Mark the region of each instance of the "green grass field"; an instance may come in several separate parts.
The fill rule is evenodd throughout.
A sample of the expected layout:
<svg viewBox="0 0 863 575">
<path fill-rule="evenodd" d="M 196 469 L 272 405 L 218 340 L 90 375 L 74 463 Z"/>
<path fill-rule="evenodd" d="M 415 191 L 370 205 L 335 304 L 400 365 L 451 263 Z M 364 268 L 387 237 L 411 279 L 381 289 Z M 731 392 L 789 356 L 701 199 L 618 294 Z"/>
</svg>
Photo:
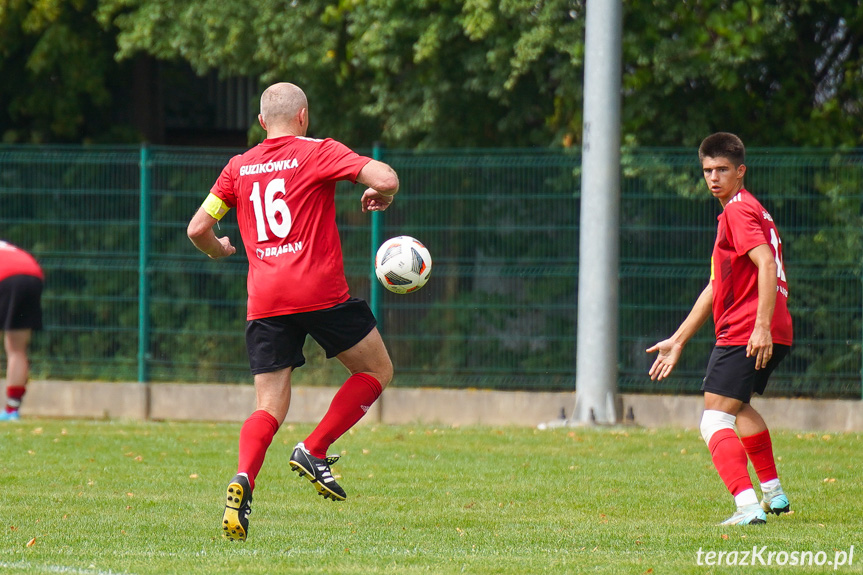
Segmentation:
<svg viewBox="0 0 863 575">
<path fill-rule="evenodd" d="M 334 468 L 348 494 L 347 502 L 336 503 L 319 497 L 310 483 L 291 472 L 287 463 L 293 445 L 310 431 L 308 426 L 285 426 L 276 437 L 256 487 L 248 542 L 236 543 L 222 539 L 220 525 L 225 485 L 235 471 L 238 424 L 26 420 L 0 424 L 0 573 L 129 574 L 204 573 L 398 574 L 497 573 L 503 574 L 566 573 L 863 573 L 863 487 L 860 480 L 863 435 L 775 432 L 774 441 L 784 485 L 795 513 L 769 520 L 766 526 L 729 528 L 715 525 L 733 512 L 733 504 L 712 467 L 708 452 L 696 430 L 490 428 L 486 427 L 359 426 L 335 445 L 345 456 Z M 721 566 L 706 565 L 708 552 L 736 553 Z M 783 560 L 792 564 L 794 553 L 812 566 L 776 565 Z M 740 564 L 753 549 L 760 550 L 749 567 Z"/>
</svg>

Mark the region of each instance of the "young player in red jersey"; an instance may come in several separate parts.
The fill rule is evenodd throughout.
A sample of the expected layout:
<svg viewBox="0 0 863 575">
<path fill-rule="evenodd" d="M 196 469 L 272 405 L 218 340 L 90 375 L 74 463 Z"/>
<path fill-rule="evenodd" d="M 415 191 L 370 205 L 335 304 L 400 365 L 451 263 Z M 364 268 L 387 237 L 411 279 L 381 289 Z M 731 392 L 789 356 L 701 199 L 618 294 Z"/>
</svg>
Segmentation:
<svg viewBox="0 0 863 575">
<path fill-rule="evenodd" d="M 387 164 L 359 155 L 337 141 L 306 138 L 310 113 L 305 93 L 292 83 L 277 83 L 262 93 L 259 121 L 268 136 L 261 144 L 230 160 L 188 226 L 188 236 L 197 248 L 212 258 L 226 257 L 237 252 L 227 237 L 216 237 L 213 227 L 230 208 L 236 208 L 239 227 L 249 261 L 246 342 L 257 398 L 256 410 L 245 422 L 240 430 L 238 473 L 229 483 L 222 525 L 226 538 L 246 540 L 252 492 L 268 448 L 289 410 L 292 371 L 306 363 L 301 349 L 308 334 L 323 347 L 328 358 L 337 357 L 351 374 L 336 394 L 326 415 L 312 433 L 295 447 L 289 465 L 303 477 L 307 477 L 322 496 L 339 502 L 347 497 L 329 469 L 338 457 L 326 457 L 328 447 L 360 420 L 393 377 L 393 366 L 366 301 L 350 297 L 344 273 L 341 245 L 335 219 L 335 185 L 343 179 L 368 186 L 360 199 L 363 212 L 386 210 L 400 186 L 396 172 Z"/>
<path fill-rule="evenodd" d="M 710 357 L 703 385 L 705 408 L 700 427 L 719 475 L 735 499 L 737 510 L 724 524 L 758 524 L 766 522 L 767 513 L 781 514 L 790 511 L 789 501 L 779 482 L 769 431 L 762 417 L 749 403 L 753 392 L 763 394 L 770 374 L 789 352 L 792 344 L 792 322 L 787 306 L 788 291 L 780 237 L 771 216 L 743 186 L 745 151 L 742 141 L 732 133 L 716 133 L 706 138 L 698 149 L 704 177 L 711 193 L 722 205 L 712 257 L 710 280 L 685 320 L 671 337 L 650 347 L 647 352 L 659 352 L 648 374 L 652 380 L 662 379 L 672 372 L 686 344 L 712 314 L 715 323 L 716 345 Z M 747 458 L 752 463 L 761 484 L 762 499 L 759 503 L 747 471 Z"/>
<path fill-rule="evenodd" d="M 0 420 L 19 420 L 19 410 L 29 377 L 29 365 L 28 350 L 33 331 L 42 328 L 42 317 L 41 298 L 43 287 L 44 274 L 40 266 L 33 256 L 24 250 L 6 242 L 0 240 L 0 328 L 4 333 L 4 343 L 7 365 L 6 406 L 0 413 Z"/>
</svg>

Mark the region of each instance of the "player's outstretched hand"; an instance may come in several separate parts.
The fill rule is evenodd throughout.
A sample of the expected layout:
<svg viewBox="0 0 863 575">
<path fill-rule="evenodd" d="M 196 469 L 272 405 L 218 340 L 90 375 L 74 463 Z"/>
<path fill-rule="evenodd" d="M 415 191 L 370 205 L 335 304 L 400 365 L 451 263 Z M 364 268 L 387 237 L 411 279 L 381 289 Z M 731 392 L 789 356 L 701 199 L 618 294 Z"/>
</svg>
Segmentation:
<svg viewBox="0 0 863 575">
<path fill-rule="evenodd" d="M 387 209 L 393 201 L 393 196 L 384 195 L 372 188 L 368 188 L 363 194 L 361 201 L 363 212 L 374 211 L 382 211 Z"/>
<path fill-rule="evenodd" d="M 646 350 L 647 353 L 659 352 L 649 372 L 651 380 L 661 380 L 670 375 L 677 363 L 683 350 L 683 346 L 671 339 L 667 339 L 655 344 Z"/>
</svg>

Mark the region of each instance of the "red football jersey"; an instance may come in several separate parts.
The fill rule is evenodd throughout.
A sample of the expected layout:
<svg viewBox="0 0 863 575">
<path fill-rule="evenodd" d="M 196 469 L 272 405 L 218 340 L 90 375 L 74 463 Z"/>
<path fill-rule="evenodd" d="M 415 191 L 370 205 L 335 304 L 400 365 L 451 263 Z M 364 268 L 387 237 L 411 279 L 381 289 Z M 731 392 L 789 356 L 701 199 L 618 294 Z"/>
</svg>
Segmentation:
<svg viewBox="0 0 863 575">
<path fill-rule="evenodd" d="M 747 254 L 750 250 L 765 243 L 772 249 L 777 267 L 777 298 L 771 326 L 771 332 L 774 344 L 792 345 L 792 321 L 787 306 L 788 289 L 784 267 L 781 241 L 776 227 L 771 216 L 754 196 L 743 189 L 726 204 L 722 213 L 718 217 L 718 226 L 712 261 L 711 280 L 713 291 L 713 312 L 717 345 L 727 346 L 747 344 L 754 328 L 757 312 L 758 296 L 757 279 L 758 269 Z"/>
<path fill-rule="evenodd" d="M 33 256 L 27 252 L 15 246 L 4 241 L 0 241 L 0 281 L 15 275 L 23 275 L 34 276 L 44 280 L 43 271 Z"/>
<path fill-rule="evenodd" d="M 302 137 L 285 136 L 266 140 L 243 154 L 234 157 L 222 171 L 211 192 L 237 211 L 237 219 L 249 262 L 247 319 L 255 319 L 324 309 L 346 301 L 349 297 L 340 239 L 335 220 L 335 189 L 337 180 L 355 181 L 360 171 L 370 160 L 332 139 L 320 140 Z"/>
</svg>

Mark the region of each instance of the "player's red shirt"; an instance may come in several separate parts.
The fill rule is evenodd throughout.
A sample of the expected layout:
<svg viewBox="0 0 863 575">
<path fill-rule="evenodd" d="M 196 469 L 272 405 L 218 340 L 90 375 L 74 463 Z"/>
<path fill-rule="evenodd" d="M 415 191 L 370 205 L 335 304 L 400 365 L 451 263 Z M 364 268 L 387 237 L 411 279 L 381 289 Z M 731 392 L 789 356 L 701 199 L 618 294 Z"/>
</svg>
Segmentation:
<svg viewBox="0 0 863 575">
<path fill-rule="evenodd" d="M 757 312 L 758 296 L 757 279 L 758 269 L 748 255 L 749 250 L 766 243 L 772 250 L 777 266 L 777 298 L 771 326 L 771 332 L 774 343 L 792 345 L 792 321 L 787 306 L 788 289 L 783 261 L 781 241 L 772 217 L 750 193 L 742 188 L 726 205 L 722 213 L 718 217 L 718 226 L 712 261 L 711 280 L 713 291 L 713 312 L 717 344 L 723 346 L 746 345 L 754 328 Z"/>
<path fill-rule="evenodd" d="M 44 275 L 41 268 L 33 256 L 27 252 L 15 246 L 4 241 L 0 240 L 0 281 L 4 280 L 15 275 L 23 275 L 34 276 L 44 280 Z"/>
<path fill-rule="evenodd" d="M 266 140 L 243 154 L 234 157 L 223 170 L 210 192 L 237 210 L 237 219 L 249 262 L 247 319 L 255 319 L 324 309 L 346 301 L 349 296 L 344 270 L 341 243 L 335 220 L 335 185 L 340 180 L 354 181 L 370 158 L 359 155 L 333 139 L 318 140 L 303 137 L 285 136 Z"/>
</svg>

